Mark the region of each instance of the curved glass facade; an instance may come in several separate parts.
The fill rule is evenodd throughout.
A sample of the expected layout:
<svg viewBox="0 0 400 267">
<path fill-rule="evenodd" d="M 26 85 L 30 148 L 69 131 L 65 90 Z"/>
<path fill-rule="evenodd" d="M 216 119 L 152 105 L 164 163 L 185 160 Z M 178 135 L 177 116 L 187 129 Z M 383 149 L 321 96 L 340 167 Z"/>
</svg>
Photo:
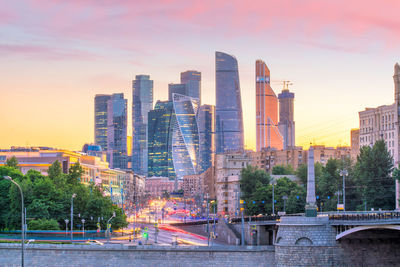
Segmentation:
<svg viewBox="0 0 400 267">
<path fill-rule="evenodd" d="M 172 144 L 172 154 L 175 172 L 178 179 L 182 178 L 186 175 L 198 174 L 199 148 L 199 134 L 196 116 L 198 108 L 198 99 L 178 94 L 173 94 L 173 104 L 175 112 L 176 120 L 172 126 L 173 127 Z"/>
<path fill-rule="evenodd" d="M 216 153 L 223 153 L 229 151 L 243 150 L 244 145 L 243 122 L 241 98 L 239 77 L 237 60 L 233 56 L 220 52 L 216 52 Z"/>
</svg>

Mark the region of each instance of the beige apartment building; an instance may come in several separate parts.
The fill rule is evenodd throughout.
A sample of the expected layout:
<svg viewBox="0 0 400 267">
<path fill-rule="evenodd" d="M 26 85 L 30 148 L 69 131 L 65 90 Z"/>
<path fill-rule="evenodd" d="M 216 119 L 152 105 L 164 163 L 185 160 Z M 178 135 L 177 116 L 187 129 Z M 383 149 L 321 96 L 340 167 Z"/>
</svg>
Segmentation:
<svg viewBox="0 0 400 267">
<path fill-rule="evenodd" d="M 175 180 L 171 180 L 167 177 L 147 177 L 145 181 L 145 193 L 151 197 L 162 197 L 164 192 L 165 193 L 171 193 L 174 191 L 175 187 Z M 178 190 L 182 189 L 182 181 L 178 181 Z"/>
<path fill-rule="evenodd" d="M 360 145 L 359 141 L 360 137 L 360 130 L 358 129 L 352 129 L 351 132 L 351 153 L 350 151 L 351 159 L 354 161 L 356 161 L 359 153 Z"/>
<path fill-rule="evenodd" d="M 221 154 L 216 155 L 215 165 L 216 185 L 216 189 L 217 207 L 218 213 L 224 215 L 226 214 L 233 215 L 237 212 L 238 208 L 239 198 L 240 184 L 241 170 L 249 165 L 251 160 L 248 153 L 242 152 L 227 153 Z"/>
<path fill-rule="evenodd" d="M 203 198 L 208 194 L 209 199 L 216 199 L 215 184 L 215 178 L 214 167 L 211 167 L 204 172 L 200 174 L 194 175 L 188 175 L 183 177 L 183 184 L 184 196 L 187 198 L 193 198 L 197 196 L 202 196 Z"/>
<path fill-rule="evenodd" d="M 265 169 L 268 173 L 272 173 L 273 167 L 277 165 L 292 166 L 293 170 L 297 170 L 298 167 L 302 164 L 307 164 L 308 150 L 305 150 L 301 147 L 296 147 L 292 148 L 285 150 L 264 149 L 258 152 L 250 152 L 249 155 L 251 159 L 251 165 L 261 169 Z M 325 165 L 330 158 L 341 159 L 346 157 L 350 157 L 351 148 L 346 146 L 333 148 L 334 147 L 326 147 L 322 145 L 314 145 L 314 158 L 315 162 L 319 162 L 324 165 Z"/>
</svg>

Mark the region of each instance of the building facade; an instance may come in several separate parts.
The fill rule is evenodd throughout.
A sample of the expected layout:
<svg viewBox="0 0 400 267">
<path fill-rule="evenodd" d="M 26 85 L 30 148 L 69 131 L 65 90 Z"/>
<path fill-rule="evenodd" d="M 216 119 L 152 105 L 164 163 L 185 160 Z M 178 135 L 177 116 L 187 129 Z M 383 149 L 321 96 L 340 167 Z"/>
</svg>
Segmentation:
<svg viewBox="0 0 400 267">
<path fill-rule="evenodd" d="M 108 121 L 107 108 L 107 104 L 111 97 L 110 95 L 105 95 L 99 94 L 95 96 L 94 111 L 94 129 L 95 143 L 96 145 L 100 145 L 102 150 L 107 152 L 107 133 Z"/>
<path fill-rule="evenodd" d="M 294 110 L 294 93 L 288 92 L 290 91 L 286 88 L 278 95 L 279 103 L 279 120 L 278 127 L 279 131 L 283 138 L 283 150 L 291 147 L 295 147 L 295 133 Z"/>
<path fill-rule="evenodd" d="M 238 67 L 237 61 L 233 56 L 220 52 L 216 52 L 216 123 L 216 153 L 221 153 L 231 151 L 243 150 L 244 146 L 243 124 L 242 107 L 240 87 Z"/>
<path fill-rule="evenodd" d="M 172 102 L 173 100 L 173 94 L 178 94 L 188 96 L 187 84 L 176 84 L 170 83 L 172 84 L 168 84 L 168 101 Z"/>
<path fill-rule="evenodd" d="M 199 130 L 199 158 L 200 156 L 199 171 L 200 173 L 205 171 L 211 167 L 214 161 L 215 149 L 215 106 L 211 105 L 202 105 L 199 109 L 197 119 Z"/>
<path fill-rule="evenodd" d="M 378 140 L 384 140 L 386 144 L 388 150 L 390 154 L 394 157 L 397 152 L 395 144 L 396 127 L 395 126 L 397 121 L 396 114 L 397 113 L 395 104 L 380 106 L 376 108 L 367 108 L 363 111 L 359 112 L 359 121 L 360 125 L 359 136 L 359 143 L 360 147 L 365 146 L 371 146 Z"/>
<path fill-rule="evenodd" d="M 174 120 L 172 137 L 172 155 L 174 168 L 177 179 L 183 179 L 183 176 L 188 175 L 193 175 L 199 173 L 199 133 L 196 115 L 198 110 L 198 100 L 184 95 L 173 93 L 173 106 L 176 119 Z"/>
<path fill-rule="evenodd" d="M 110 164 L 110 167 L 114 169 L 126 169 L 128 160 L 127 155 L 127 101 L 124 97 L 123 92 L 118 94 L 113 94 L 107 104 L 108 125 L 107 130 L 107 159 Z"/>
<path fill-rule="evenodd" d="M 209 169 L 204 172 L 200 174 L 194 175 L 188 175 L 183 177 L 183 183 L 182 187 L 184 191 L 184 197 L 189 198 L 201 199 L 205 199 L 207 195 L 209 199 L 216 199 L 215 186 L 215 178 L 214 167 L 210 167 Z"/>
<path fill-rule="evenodd" d="M 232 216 L 236 213 L 238 214 L 239 206 L 240 178 L 242 169 L 247 167 L 247 165 L 251 164 L 250 157 L 246 153 L 242 152 L 238 152 L 234 153 L 216 154 L 215 173 L 216 193 L 218 214 L 228 214 Z"/>
<path fill-rule="evenodd" d="M 201 72 L 193 70 L 187 70 L 189 71 L 182 72 L 180 77 L 181 81 L 181 84 L 185 84 L 186 85 L 187 95 L 188 96 L 199 99 L 199 106 L 201 103 Z"/>
<path fill-rule="evenodd" d="M 351 159 L 354 161 L 358 160 L 357 159 L 358 153 L 359 155 L 360 146 L 359 142 L 360 138 L 360 130 L 358 129 L 352 129 L 350 134 L 351 138 Z"/>
<path fill-rule="evenodd" d="M 269 173 L 273 173 L 272 172 L 273 167 L 278 165 L 291 166 L 295 171 L 301 164 L 307 164 L 308 150 L 305 150 L 301 147 L 293 147 L 285 150 L 264 149 L 258 152 L 250 152 L 249 155 L 251 159 L 251 165 L 264 170 Z M 313 146 L 314 150 L 314 161 L 325 165 L 329 159 L 343 159 L 347 157 L 350 157 L 351 149 L 350 147 L 335 147 L 337 148 L 321 146 L 315 145 L 317 146 Z"/>
<path fill-rule="evenodd" d="M 270 71 L 264 61 L 258 59 L 256 62 L 256 102 L 256 150 L 259 151 L 263 148 L 269 148 L 282 149 L 283 145 L 283 139 L 278 128 L 278 100 L 273 90 L 270 85 Z"/>
<path fill-rule="evenodd" d="M 173 126 L 176 122 L 176 118 L 173 106 L 173 102 L 167 101 L 157 101 L 154 110 L 149 111 L 148 120 L 148 176 L 167 177 L 171 178 L 171 179 L 176 177 L 173 163 L 172 152 L 172 132 Z"/>
<path fill-rule="evenodd" d="M 150 75 L 137 75 L 133 81 L 132 86 L 132 125 L 133 142 L 132 147 L 132 170 L 139 175 L 146 175 L 148 167 L 147 165 L 148 155 L 148 135 L 148 114 L 153 107 L 153 80 L 150 80 Z"/>
<path fill-rule="evenodd" d="M 162 197 L 166 193 L 170 193 L 174 192 L 175 188 L 175 181 L 171 180 L 167 177 L 147 177 L 145 181 L 145 194 L 151 197 Z M 182 181 L 178 181 L 178 190 L 182 189 Z"/>
</svg>

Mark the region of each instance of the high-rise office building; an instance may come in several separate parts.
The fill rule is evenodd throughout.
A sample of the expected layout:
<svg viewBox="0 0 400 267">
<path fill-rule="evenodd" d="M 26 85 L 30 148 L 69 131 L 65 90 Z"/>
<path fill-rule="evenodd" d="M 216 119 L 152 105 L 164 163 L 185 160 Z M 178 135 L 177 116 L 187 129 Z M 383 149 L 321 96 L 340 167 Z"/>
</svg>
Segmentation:
<svg viewBox="0 0 400 267">
<path fill-rule="evenodd" d="M 170 83 L 172 84 L 168 84 L 168 101 L 173 102 L 173 95 L 174 93 L 188 96 L 188 93 L 186 84 L 176 84 Z"/>
<path fill-rule="evenodd" d="M 172 130 L 176 119 L 172 102 L 168 101 L 157 101 L 154 109 L 149 112 L 148 117 L 148 175 L 149 177 L 153 176 L 175 178 L 175 174 L 172 155 Z"/>
<path fill-rule="evenodd" d="M 216 153 L 221 153 L 229 151 L 234 151 L 243 150 L 244 146 L 243 124 L 242 107 L 241 98 L 239 77 L 237 60 L 233 56 L 220 52 L 216 52 L 216 132 Z"/>
<path fill-rule="evenodd" d="M 102 151 L 107 151 L 107 117 L 108 119 L 107 112 L 107 103 L 109 99 L 110 101 L 111 96 L 109 95 L 99 94 L 95 96 L 94 111 L 94 128 L 95 144 L 101 146 Z"/>
<path fill-rule="evenodd" d="M 394 73 L 393 80 L 394 78 L 395 96 L 396 115 L 395 122 L 396 127 L 395 136 L 395 147 L 394 164 L 395 166 L 399 166 L 400 160 L 400 154 L 399 156 L 400 150 L 400 130 L 398 126 L 397 125 L 399 124 L 400 120 L 400 66 L 397 62 L 394 67 Z M 396 210 L 400 209 L 400 185 L 398 180 L 396 180 L 396 201 L 395 199 L 396 205 Z"/>
<path fill-rule="evenodd" d="M 287 149 L 295 146 L 295 133 L 294 110 L 294 93 L 288 92 L 290 91 L 286 88 L 278 95 L 279 103 L 279 120 L 278 127 L 279 131 L 283 138 L 283 149 Z"/>
<path fill-rule="evenodd" d="M 278 100 L 270 85 L 270 71 L 265 63 L 261 60 L 257 60 L 256 63 L 256 150 L 260 152 L 262 148 L 269 148 L 282 149 L 283 145 L 283 139 L 278 128 Z"/>
<path fill-rule="evenodd" d="M 133 97 L 132 102 L 132 130 L 133 138 L 132 161 L 132 170 L 139 175 L 146 175 L 148 167 L 147 168 L 148 153 L 147 148 L 148 136 L 147 138 L 148 130 L 147 131 L 148 123 L 148 114 L 151 109 L 152 111 L 153 103 L 153 80 L 150 80 L 150 75 L 137 75 L 133 81 L 132 86 Z"/>
<path fill-rule="evenodd" d="M 185 84 L 186 85 L 187 95 L 188 96 L 199 99 L 199 106 L 201 103 L 201 72 L 196 71 L 192 70 L 187 70 L 189 71 L 182 72 L 181 75 L 181 84 Z"/>
<path fill-rule="evenodd" d="M 119 93 L 117 94 L 113 94 L 107 103 L 107 126 L 107 159 L 110 164 L 110 168 L 127 169 L 127 101 L 124 97 L 124 93 Z"/>
<path fill-rule="evenodd" d="M 215 106 L 211 105 L 202 105 L 199 109 L 197 117 L 198 124 L 199 130 L 199 153 L 200 159 L 199 168 L 200 166 L 199 172 L 201 173 L 205 171 L 211 167 L 214 160 L 215 146 Z"/>
<path fill-rule="evenodd" d="M 178 179 L 183 179 L 183 176 L 198 174 L 199 150 L 199 134 L 196 115 L 198 110 L 198 102 L 197 98 L 191 98 L 191 97 L 173 93 L 173 103 L 176 119 L 172 125 L 173 129 L 172 138 L 172 155 L 175 172 Z"/>
</svg>

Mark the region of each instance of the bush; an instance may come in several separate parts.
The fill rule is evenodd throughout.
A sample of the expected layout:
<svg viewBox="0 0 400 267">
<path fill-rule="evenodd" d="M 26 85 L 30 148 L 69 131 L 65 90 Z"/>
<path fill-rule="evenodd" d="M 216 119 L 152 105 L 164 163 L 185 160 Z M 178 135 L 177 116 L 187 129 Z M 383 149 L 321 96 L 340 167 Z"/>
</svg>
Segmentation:
<svg viewBox="0 0 400 267">
<path fill-rule="evenodd" d="M 31 230 L 61 230 L 57 221 L 53 219 L 48 220 L 46 219 L 36 219 L 38 220 L 33 220 L 28 223 L 28 229 Z"/>
</svg>

